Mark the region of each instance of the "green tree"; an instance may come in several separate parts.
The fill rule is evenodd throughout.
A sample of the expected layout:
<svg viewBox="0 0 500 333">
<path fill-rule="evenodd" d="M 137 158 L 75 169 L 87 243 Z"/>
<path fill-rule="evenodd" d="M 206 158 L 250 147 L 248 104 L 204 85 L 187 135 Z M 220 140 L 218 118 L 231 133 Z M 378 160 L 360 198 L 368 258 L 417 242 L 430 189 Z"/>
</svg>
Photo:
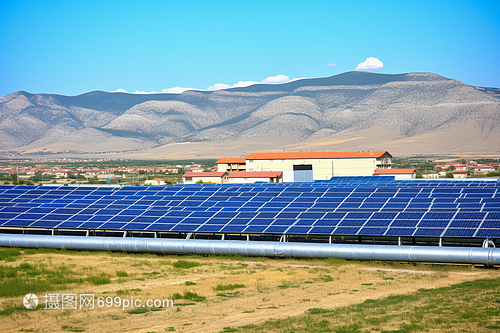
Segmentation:
<svg viewBox="0 0 500 333">
<path fill-rule="evenodd" d="M 446 178 L 454 178 L 454 177 L 453 173 L 449 172 L 450 173 L 446 173 Z"/>
</svg>

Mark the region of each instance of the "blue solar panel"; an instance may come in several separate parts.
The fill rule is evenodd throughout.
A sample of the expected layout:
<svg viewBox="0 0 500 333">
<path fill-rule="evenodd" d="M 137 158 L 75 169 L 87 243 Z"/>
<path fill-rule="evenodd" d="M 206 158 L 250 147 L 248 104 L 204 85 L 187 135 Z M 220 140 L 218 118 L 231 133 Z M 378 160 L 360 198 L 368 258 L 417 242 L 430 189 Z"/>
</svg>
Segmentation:
<svg viewBox="0 0 500 333">
<path fill-rule="evenodd" d="M 60 221 L 52 221 L 48 220 L 50 221 L 38 221 L 34 222 L 29 225 L 31 227 L 39 227 L 48 228 L 52 228 L 56 226 L 62 222 Z"/>
<path fill-rule="evenodd" d="M 31 220 L 11 220 L 3 223 L 2 226 L 17 227 L 26 227 L 30 225 L 30 224 L 34 222 Z"/>
<path fill-rule="evenodd" d="M 345 218 L 339 225 L 339 226 L 344 227 L 357 226 L 361 226 L 366 222 L 365 220 L 357 219 L 349 219 Z"/>
<path fill-rule="evenodd" d="M 223 224 L 269 227 L 293 225 L 288 232 L 319 234 L 323 230 L 327 236 L 343 218 L 344 221 L 339 228 L 339 235 L 354 230 L 360 235 L 368 235 L 366 229 L 372 233 L 389 225 L 386 235 L 408 235 L 418 227 L 418 233 L 431 233 L 428 229 L 442 229 L 435 232 L 442 233 L 445 227 L 449 227 L 447 234 L 461 234 L 456 229 L 474 229 L 481 226 L 476 235 L 469 236 L 470 230 L 464 231 L 462 237 L 483 237 L 484 230 L 500 228 L 500 201 L 499 182 L 472 181 L 396 181 L 390 177 L 337 177 L 333 180 L 311 183 L 289 184 L 201 185 L 156 187 L 89 188 L 55 187 L 47 188 L 39 187 L 5 186 L 0 196 L 0 224 L 19 220 L 21 224 L 48 221 L 59 223 L 56 228 L 98 228 L 100 223 L 109 222 L 101 228 L 110 228 L 115 222 L 117 227 L 130 230 L 142 227 L 146 230 L 167 231 L 176 224 L 176 231 L 191 232 L 190 218 L 198 218 L 196 225 L 211 230 Z M 182 220 L 189 215 L 188 219 L 177 225 Z M 223 217 L 213 217 L 216 213 Z"/>
<path fill-rule="evenodd" d="M 244 230 L 245 233 L 261 233 L 269 226 L 265 225 L 249 225 L 251 226 L 247 226 Z"/>
<path fill-rule="evenodd" d="M 390 219 L 382 220 L 384 219 L 370 219 L 365 225 L 365 227 L 377 227 L 388 226 L 391 224 L 392 220 Z"/>
<path fill-rule="evenodd" d="M 385 234 L 387 236 L 412 236 L 415 231 L 415 229 L 413 228 L 396 228 L 390 227 Z"/>
<path fill-rule="evenodd" d="M 476 229 L 468 229 L 462 228 L 458 229 L 454 228 L 450 228 L 448 229 L 447 229 L 444 235 L 446 237 L 472 237 L 476 231 Z"/>
<path fill-rule="evenodd" d="M 114 216 L 109 218 L 109 221 L 118 222 L 129 222 L 135 219 L 137 217 L 133 216 L 129 216 L 125 215 L 123 216 L 117 215 L 119 216 Z"/>
<path fill-rule="evenodd" d="M 387 230 L 387 228 L 368 227 L 364 226 L 357 234 L 357 235 L 376 236 L 382 236 Z"/>
<path fill-rule="evenodd" d="M 292 226 L 285 232 L 288 234 L 307 234 L 308 232 L 311 228 L 310 226 L 300 226 L 294 225 L 296 226 Z"/>
<path fill-rule="evenodd" d="M 269 233 L 280 233 L 280 234 L 285 232 L 289 227 L 290 226 L 275 225 L 272 225 L 267 228 L 264 232 Z"/>
<path fill-rule="evenodd" d="M 422 228 L 418 228 L 413 235 L 414 236 L 418 236 L 423 237 L 427 236 L 428 237 L 440 237 L 444 230 L 444 229 L 423 228 Z"/>
<path fill-rule="evenodd" d="M 444 220 L 422 220 L 418 225 L 419 228 L 444 228 L 451 222 Z"/>
<path fill-rule="evenodd" d="M 195 231 L 200 232 L 220 232 L 220 231 L 224 226 L 224 224 L 206 224 L 201 226 Z"/>
<path fill-rule="evenodd" d="M 170 229 L 172 230 L 170 231 L 187 232 L 193 232 L 197 230 L 200 226 L 199 224 L 179 224 Z"/>
<path fill-rule="evenodd" d="M 339 227 L 341 226 L 337 227 L 333 233 L 333 234 L 338 235 L 356 235 L 360 228 L 358 227 Z"/>
<path fill-rule="evenodd" d="M 476 236 L 477 237 L 500 237 L 500 228 L 499 230 L 498 227 L 495 229 L 487 229 L 481 228 L 477 231 Z"/>
</svg>

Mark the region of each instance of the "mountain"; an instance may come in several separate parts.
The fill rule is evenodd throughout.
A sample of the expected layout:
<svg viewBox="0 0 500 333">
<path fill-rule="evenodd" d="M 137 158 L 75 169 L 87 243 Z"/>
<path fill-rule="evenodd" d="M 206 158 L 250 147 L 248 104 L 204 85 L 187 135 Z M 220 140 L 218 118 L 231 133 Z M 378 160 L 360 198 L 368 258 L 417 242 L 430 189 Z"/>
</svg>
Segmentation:
<svg viewBox="0 0 500 333">
<path fill-rule="evenodd" d="M 258 84 L 246 87 L 215 91 L 186 91 L 181 94 L 133 94 L 96 91 L 76 96 L 66 96 L 50 94 L 32 94 L 22 91 L 0 98 L 0 138 L 4 154 L 16 152 L 22 155 L 40 155 L 58 152 L 68 156 L 104 154 L 110 157 L 149 158 L 170 158 L 244 156 L 254 151 L 269 150 L 388 150 L 395 155 L 428 154 L 499 154 L 500 148 L 500 89 L 475 87 L 431 73 L 381 74 L 362 72 L 348 72 L 326 78 L 304 79 L 278 85 Z"/>
</svg>

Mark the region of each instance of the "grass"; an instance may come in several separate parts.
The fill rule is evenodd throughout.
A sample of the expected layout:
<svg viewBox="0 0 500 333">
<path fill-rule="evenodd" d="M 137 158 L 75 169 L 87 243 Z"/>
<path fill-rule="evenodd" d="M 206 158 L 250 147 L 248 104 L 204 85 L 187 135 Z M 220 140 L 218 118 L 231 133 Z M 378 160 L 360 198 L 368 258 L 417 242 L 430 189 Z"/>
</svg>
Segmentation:
<svg viewBox="0 0 500 333">
<path fill-rule="evenodd" d="M 100 285 L 112 283 L 109 276 L 104 273 L 97 275 L 92 275 L 82 279 L 82 272 L 74 270 L 65 265 L 59 265 L 52 269 L 47 268 L 44 264 L 36 264 L 22 263 L 17 266 L 12 266 L 0 265 L 0 297 L 10 297 L 23 295 L 29 293 L 41 293 L 50 291 L 65 290 L 72 286 L 87 283 L 94 285 Z"/>
<path fill-rule="evenodd" d="M 446 299 L 443 304 L 425 304 L 425 299 L 409 300 L 387 297 L 387 301 L 395 302 L 399 306 L 380 303 L 383 299 L 365 301 L 362 308 L 346 307 L 340 313 L 328 308 L 338 306 L 336 295 L 355 296 L 361 298 L 374 297 L 370 287 L 376 287 L 379 295 L 405 291 L 405 286 L 414 291 L 421 287 L 428 288 L 443 280 L 448 273 L 464 270 L 475 271 L 482 276 L 496 276 L 493 271 L 442 265 L 361 262 L 330 259 L 323 259 L 251 258 L 231 256 L 168 255 L 56 250 L 0 249 L 0 292 L 17 295 L 0 298 L 0 321 L 41 331 L 41 324 L 32 325 L 32 319 L 41 315 L 58 328 L 63 324 L 84 327 L 86 331 L 109 330 L 112 325 L 137 328 L 137 319 L 142 318 L 159 328 L 166 324 L 160 318 L 169 314 L 170 325 L 180 331 L 184 322 L 193 322 L 191 329 L 202 331 L 201 322 L 213 318 L 219 324 L 211 329 L 220 330 L 229 323 L 219 322 L 223 316 L 231 317 L 234 310 L 242 315 L 241 324 L 253 324 L 229 329 L 241 331 L 316 332 L 391 332 L 416 331 L 422 327 L 430 327 L 432 331 L 466 331 L 491 332 L 500 329 L 500 319 L 493 309 L 500 306 L 498 295 L 479 296 L 472 292 L 460 299 L 463 303 L 483 304 L 485 299 L 497 300 L 482 315 L 484 323 L 477 327 L 475 309 L 470 308 L 451 320 L 458 322 L 448 329 L 451 307 L 454 300 Z M 123 296 L 128 299 L 167 298 L 174 299 L 174 309 L 127 309 L 111 308 L 102 317 L 77 317 L 77 312 L 41 311 L 32 316 L 33 310 L 26 310 L 18 297 L 15 302 L 8 298 L 36 292 L 42 303 L 44 291 L 62 293 L 96 292 L 96 295 Z M 256 325 L 251 313 L 266 317 L 287 315 L 299 309 L 305 313 L 294 322 L 292 317 L 275 324 Z M 434 271 L 434 274 L 419 274 L 397 273 L 391 268 Z M 462 281 L 474 278 L 469 276 L 457 280 Z M 428 293 L 423 288 L 415 294 Z M 354 299 L 343 304 L 353 304 Z M 490 286 L 491 291 L 500 289 Z M 163 283 L 169 288 L 160 288 Z"/>
<path fill-rule="evenodd" d="M 0 260 L 2 260 L 6 262 L 12 262 L 17 260 L 19 256 L 23 255 L 22 254 L 20 250 L 16 248 L 4 248 L 0 249 Z"/>
<path fill-rule="evenodd" d="M 170 299 L 175 300 L 181 299 L 186 300 L 190 300 L 196 302 L 201 302 L 206 300 L 206 298 L 205 296 L 201 296 L 194 292 L 186 291 L 183 293 L 185 294 L 175 293 L 170 297 Z"/>
<path fill-rule="evenodd" d="M 64 324 L 61 328 L 64 330 L 71 332 L 84 332 L 85 330 L 85 329 L 80 327 L 76 327 L 65 325 Z"/>
<path fill-rule="evenodd" d="M 224 291 L 233 290 L 241 288 L 246 288 L 246 286 L 242 284 L 228 284 L 222 285 L 224 284 L 220 284 L 213 288 L 215 292 L 216 291 Z"/>
<path fill-rule="evenodd" d="M 238 332 L 259 332 L 264 331 L 287 332 L 369 332 L 373 331 L 386 332 L 418 332 L 426 330 L 445 332 L 462 331 L 489 332 L 500 329 L 500 279 L 486 279 L 473 281 L 435 289 L 421 289 L 412 294 L 389 296 L 378 300 L 368 299 L 360 304 L 332 309 L 316 308 L 310 308 L 307 314 L 299 316 L 267 321 L 261 325 L 249 327 L 242 326 L 237 328 Z"/>
<path fill-rule="evenodd" d="M 240 294 L 240 292 L 238 291 L 231 293 L 217 293 L 216 296 L 230 298 L 238 297 Z"/>
<path fill-rule="evenodd" d="M 132 314 L 141 314 L 146 313 L 150 311 L 150 309 L 146 308 L 138 308 L 134 309 L 127 311 L 127 313 Z"/>
<path fill-rule="evenodd" d="M 123 270 L 117 270 L 116 273 L 117 277 L 127 277 L 129 276 L 127 272 Z"/>
<path fill-rule="evenodd" d="M 179 260 L 173 263 L 174 268 L 187 269 L 199 266 L 201 265 L 200 263 L 191 261 L 183 260 Z"/>
</svg>

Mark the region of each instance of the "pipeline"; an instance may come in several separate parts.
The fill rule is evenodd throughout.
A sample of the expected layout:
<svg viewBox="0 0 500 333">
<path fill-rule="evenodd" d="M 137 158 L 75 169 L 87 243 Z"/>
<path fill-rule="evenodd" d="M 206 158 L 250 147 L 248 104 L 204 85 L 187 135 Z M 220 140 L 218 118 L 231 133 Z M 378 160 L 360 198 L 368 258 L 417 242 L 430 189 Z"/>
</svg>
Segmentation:
<svg viewBox="0 0 500 333">
<path fill-rule="evenodd" d="M 316 258 L 339 258 L 355 260 L 367 260 L 417 262 L 479 264 L 490 266 L 500 265 L 500 249 L 494 248 L 410 246 L 380 245 L 334 244 L 255 241 L 178 239 L 159 239 L 75 236 L 27 235 L 0 234 L 0 247 L 41 248 L 47 248 L 75 250 L 86 250 L 183 254 L 231 255 L 279 257 Z"/>
</svg>

